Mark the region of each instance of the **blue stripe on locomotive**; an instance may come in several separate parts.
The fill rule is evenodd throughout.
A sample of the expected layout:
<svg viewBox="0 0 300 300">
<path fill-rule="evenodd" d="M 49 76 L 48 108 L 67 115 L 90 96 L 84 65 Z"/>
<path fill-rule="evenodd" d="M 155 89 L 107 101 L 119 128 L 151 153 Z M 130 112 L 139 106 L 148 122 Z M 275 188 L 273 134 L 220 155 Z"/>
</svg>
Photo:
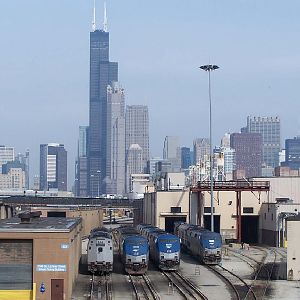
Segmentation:
<svg viewBox="0 0 300 300">
<path fill-rule="evenodd" d="M 156 242 L 157 247 L 160 252 L 169 253 L 179 252 L 180 250 L 180 241 L 178 237 L 174 235 L 170 234 L 162 234 L 158 236 Z"/>
<path fill-rule="evenodd" d="M 149 252 L 149 247 L 147 239 L 141 236 L 128 236 L 130 237 L 125 238 L 123 245 L 123 253 L 126 253 L 126 255 L 138 256 L 143 255 L 147 255 Z"/>
</svg>

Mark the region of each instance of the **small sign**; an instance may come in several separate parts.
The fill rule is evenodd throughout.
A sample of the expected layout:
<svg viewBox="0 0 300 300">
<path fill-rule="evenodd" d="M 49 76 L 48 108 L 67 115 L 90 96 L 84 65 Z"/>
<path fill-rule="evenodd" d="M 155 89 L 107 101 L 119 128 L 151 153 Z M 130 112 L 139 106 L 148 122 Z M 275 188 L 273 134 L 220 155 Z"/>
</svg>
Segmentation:
<svg viewBox="0 0 300 300">
<path fill-rule="evenodd" d="M 40 264 L 36 266 L 36 271 L 41 272 L 66 272 L 67 270 L 66 265 L 62 265 L 46 264 Z"/>
<path fill-rule="evenodd" d="M 61 249 L 69 249 L 70 245 L 68 244 L 62 244 L 60 245 Z"/>
<path fill-rule="evenodd" d="M 45 292 L 45 286 L 43 282 L 42 281 L 40 288 L 40 292 L 43 293 Z"/>
</svg>

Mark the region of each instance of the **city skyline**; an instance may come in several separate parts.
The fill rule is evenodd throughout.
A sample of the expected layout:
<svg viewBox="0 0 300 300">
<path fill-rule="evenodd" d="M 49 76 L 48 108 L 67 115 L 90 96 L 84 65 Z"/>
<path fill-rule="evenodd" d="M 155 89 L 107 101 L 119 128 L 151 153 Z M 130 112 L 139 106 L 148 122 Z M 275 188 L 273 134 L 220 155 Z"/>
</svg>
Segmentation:
<svg viewBox="0 0 300 300">
<path fill-rule="evenodd" d="M 127 91 L 127 104 L 148 104 L 150 119 L 151 156 L 162 156 L 163 139 L 167 135 L 179 135 L 183 146 L 191 147 L 191 142 L 195 137 L 208 137 L 208 126 L 207 79 L 196 67 L 210 60 L 222 66 L 220 71 L 212 76 L 214 134 L 213 141 L 216 145 L 225 131 L 237 132 L 248 115 L 279 115 L 282 122 L 282 144 L 285 139 L 294 137 L 299 133 L 300 121 L 293 106 L 297 99 L 297 73 L 299 66 L 297 34 L 300 25 L 295 12 L 300 5 L 294 0 L 289 6 L 278 5 L 279 1 L 273 1 L 270 5 L 256 1 L 251 4 L 241 1 L 228 4 L 216 4 L 193 1 L 186 4 L 167 1 L 160 5 L 160 11 L 156 11 L 156 3 L 118 3 L 112 0 L 108 5 L 109 30 L 112 34 L 112 57 L 121 63 L 121 83 Z M 2 144 L 15 147 L 17 153 L 29 148 L 31 155 L 31 178 L 38 173 L 39 144 L 50 142 L 64 143 L 68 150 L 69 186 L 72 182 L 76 150 L 78 126 L 88 124 L 88 38 L 91 27 L 93 3 L 78 3 L 53 1 L 46 4 L 47 16 L 43 5 L 33 0 L 25 4 L 20 1 L 6 2 L 1 13 L 2 31 L 5 42 L 1 53 L 2 79 L 0 96 L 5 106 L 1 129 Z M 199 17 L 199 10 L 215 10 L 214 26 L 210 26 L 212 21 L 206 16 Z M 21 53 L 13 37 L 20 27 L 27 33 L 19 38 L 23 48 Z M 97 1 L 97 25 L 102 25 L 103 1 Z M 18 121 L 10 125 L 10 132 L 6 130 L 11 110 Z M 202 123 L 196 125 L 189 120 L 197 119 L 200 111 Z M 211 35 L 212 43 L 201 43 Z M 233 18 L 232 26 L 228 24 L 228 16 Z M 226 44 L 223 35 L 233 41 Z M 259 49 L 251 48 L 251 44 L 260 45 Z M 231 108 L 224 113 L 224 104 Z M 9 27 L 10 36 L 3 31 Z M 178 22 L 180 15 L 186 22 Z M 139 36 L 140 41 L 134 41 L 134 36 Z M 229 12 L 234 5 L 236 13 Z M 182 37 L 181 44 L 177 40 L 178 35 Z M 224 48 L 221 55 L 218 45 Z M 256 31 L 260 25 L 262 30 Z M 248 52 L 247 47 L 253 50 Z"/>
</svg>

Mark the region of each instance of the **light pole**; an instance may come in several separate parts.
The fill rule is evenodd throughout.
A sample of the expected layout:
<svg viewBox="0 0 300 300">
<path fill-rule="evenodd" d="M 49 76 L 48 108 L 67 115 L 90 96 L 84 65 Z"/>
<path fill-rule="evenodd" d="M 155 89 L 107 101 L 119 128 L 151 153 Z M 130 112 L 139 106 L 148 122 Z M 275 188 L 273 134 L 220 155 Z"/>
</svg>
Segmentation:
<svg viewBox="0 0 300 300">
<path fill-rule="evenodd" d="M 101 175 L 101 171 L 99 170 L 97 170 L 98 180 L 98 185 L 97 194 L 99 199 L 99 192 L 100 180 L 101 176 L 99 175 Z"/>
<path fill-rule="evenodd" d="M 209 125 L 210 145 L 210 183 L 211 203 L 211 231 L 214 232 L 214 207 L 213 186 L 213 156 L 212 135 L 212 111 L 211 90 L 211 79 L 210 72 L 214 70 L 219 69 L 219 67 L 220 66 L 208 64 L 210 65 L 206 65 L 200 66 L 200 70 L 201 69 L 208 72 L 208 76 L 209 94 Z"/>
</svg>

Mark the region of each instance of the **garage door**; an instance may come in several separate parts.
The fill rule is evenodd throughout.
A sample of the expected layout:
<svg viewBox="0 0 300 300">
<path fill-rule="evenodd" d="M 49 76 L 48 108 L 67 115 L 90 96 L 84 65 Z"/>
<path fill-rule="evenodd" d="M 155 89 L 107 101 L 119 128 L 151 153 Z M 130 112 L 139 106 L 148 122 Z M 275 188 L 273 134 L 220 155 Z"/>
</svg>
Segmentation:
<svg viewBox="0 0 300 300">
<path fill-rule="evenodd" d="M 32 288 L 32 240 L 0 240 L 0 290 L 31 290 Z"/>
</svg>

